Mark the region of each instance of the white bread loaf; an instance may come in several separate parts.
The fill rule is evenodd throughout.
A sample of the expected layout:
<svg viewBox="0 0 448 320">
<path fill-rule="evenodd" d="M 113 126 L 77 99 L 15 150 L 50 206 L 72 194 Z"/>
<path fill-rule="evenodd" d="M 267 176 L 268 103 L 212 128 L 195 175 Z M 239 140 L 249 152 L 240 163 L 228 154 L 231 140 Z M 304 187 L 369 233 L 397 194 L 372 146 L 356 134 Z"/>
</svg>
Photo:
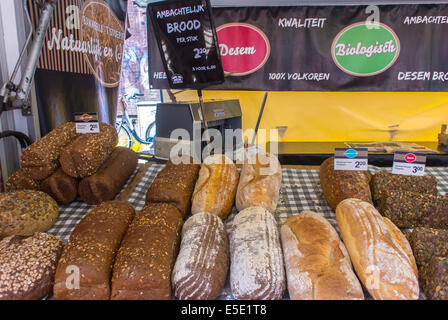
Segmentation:
<svg viewBox="0 0 448 320">
<path fill-rule="evenodd" d="M 383 300 L 398 300 L 419 299 L 419 287 L 416 263 L 409 243 L 402 233 L 389 219 L 382 217 L 372 204 L 358 199 L 349 198 L 343 201 L 336 208 L 337 223 L 357 274 L 373 298 Z"/>
<path fill-rule="evenodd" d="M 232 294 L 236 299 L 249 300 L 269 300 L 282 299 L 285 287 L 285 275 L 282 252 L 277 224 L 272 214 L 264 208 L 258 207 L 252 207 L 244 210 L 235 216 L 230 236 L 230 253 L 231 257 L 230 278 L 230 283 Z"/>
<path fill-rule="evenodd" d="M 277 157 L 271 154 L 261 152 L 245 160 L 242 170 L 236 196 L 236 207 L 238 211 L 244 210 L 246 208 L 256 206 L 262 207 L 275 214 L 275 212 L 279 198 L 282 176 L 282 169 Z"/>
<path fill-rule="evenodd" d="M 300 214 L 292 216 L 285 221 L 281 228 L 281 235 L 287 278 L 288 289 L 291 300 L 343 300 L 364 299 L 362 288 L 352 268 L 351 262 L 347 251 L 336 231 L 326 219 L 318 214 L 310 211 L 304 211 Z"/>
<path fill-rule="evenodd" d="M 211 300 L 217 298 L 221 292 L 226 279 L 229 262 L 229 246 L 226 231 L 223 223 L 219 217 L 211 213 L 197 213 L 189 218 L 185 223 L 182 230 L 182 238 L 180 251 L 175 264 L 172 275 L 172 285 L 175 296 L 181 300 Z"/>
</svg>

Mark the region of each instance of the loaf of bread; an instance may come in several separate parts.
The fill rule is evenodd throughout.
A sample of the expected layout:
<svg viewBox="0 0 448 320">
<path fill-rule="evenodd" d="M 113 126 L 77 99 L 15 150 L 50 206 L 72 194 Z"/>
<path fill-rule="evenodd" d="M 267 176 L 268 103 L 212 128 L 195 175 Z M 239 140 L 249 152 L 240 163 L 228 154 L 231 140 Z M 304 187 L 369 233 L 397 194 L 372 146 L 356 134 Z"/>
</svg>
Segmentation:
<svg viewBox="0 0 448 320">
<path fill-rule="evenodd" d="M 362 288 L 352 268 L 351 260 L 345 247 L 335 230 L 327 220 L 318 214 L 310 211 L 304 211 L 300 214 L 292 216 L 285 221 L 281 228 L 281 238 L 283 248 L 289 295 L 292 300 L 343 300 L 364 299 Z"/>
<path fill-rule="evenodd" d="M 391 191 L 410 191 L 423 194 L 428 194 L 437 195 L 437 178 L 430 176 L 414 176 L 395 174 L 383 171 L 379 171 L 374 174 L 371 180 L 371 188 L 373 200 L 376 202 Z"/>
<path fill-rule="evenodd" d="M 261 152 L 246 159 L 242 169 L 236 196 L 236 207 L 239 212 L 249 207 L 259 206 L 264 208 L 270 212 L 275 213 L 279 199 L 282 177 L 282 171 L 281 166 L 276 156 L 268 153 Z"/>
<path fill-rule="evenodd" d="M 63 170 L 60 167 L 57 171 L 43 181 L 40 185 L 40 190 L 48 194 L 60 204 L 65 205 L 70 203 L 76 199 L 78 192 L 78 179 L 69 176 L 65 174 Z"/>
<path fill-rule="evenodd" d="M 415 259 L 419 268 L 427 265 L 433 256 L 442 257 L 448 257 L 448 230 L 441 230 L 437 229 L 429 228 L 418 227 L 413 230 L 410 237 L 410 244 L 412 248 Z"/>
<path fill-rule="evenodd" d="M 179 299 L 184 300 L 211 300 L 216 299 L 221 292 L 225 283 L 229 262 L 229 243 L 224 225 L 219 217 L 215 214 L 203 212 L 191 216 L 185 223 L 182 230 L 182 237 L 180 249 L 172 274 L 172 284 L 175 296 Z"/>
<path fill-rule="evenodd" d="M 329 205 L 334 211 L 338 204 L 345 199 L 350 198 L 355 198 L 372 203 L 372 198 L 369 185 L 370 176 L 367 171 L 356 171 L 334 170 L 334 157 L 330 157 L 323 162 L 320 167 L 320 181 L 323 194 Z"/>
<path fill-rule="evenodd" d="M 35 180 L 43 180 L 52 174 L 59 166 L 58 160 L 63 148 L 68 145 L 71 141 L 79 135 L 76 132 L 76 126 L 74 122 L 66 122 L 53 130 L 39 140 L 32 144 L 24 150 L 21 156 L 21 167 L 28 177 Z"/>
<path fill-rule="evenodd" d="M 410 245 L 405 237 L 401 232 L 389 219 L 382 217 L 372 204 L 358 199 L 351 198 L 342 201 L 336 208 L 336 217 L 339 229 L 355 269 L 358 276 L 373 298 L 381 300 L 394 300 L 419 299 L 419 289 L 417 269 Z"/>
<path fill-rule="evenodd" d="M 114 260 L 123 237 L 135 214 L 133 207 L 126 202 L 116 201 L 109 201 L 101 204 L 90 211 L 80 222 L 72 233 L 68 242 L 64 249 L 56 271 L 54 290 L 54 299 L 65 300 L 106 300 L 110 298 L 110 282 Z"/>
<path fill-rule="evenodd" d="M 20 169 L 14 173 L 6 180 L 5 187 L 7 192 L 22 190 L 38 190 L 40 189 L 40 185 L 39 181 L 31 179 L 25 172 L 23 169 Z"/>
<path fill-rule="evenodd" d="M 146 204 L 151 203 L 169 203 L 175 206 L 181 212 L 183 217 L 185 217 L 191 212 L 191 200 L 200 167 L 200 164 L 194 164 L 192 158 L 191 161 L 182 162 L 177 164 L 169 160 L 164 168 L 159 172 L 149 188 L 146 195 Z"/>
<path fill-rule="evenodd" d="M 448 257 L 433 256 L 430 260 L 426 266 L 422 267 L 420 271 L 420 275 L 424 292 L 427 298 L 433 300 L 448 300 Z"/>
<path fill-rule="evenodd" d="M 45 193 L 40 191 L 28 190 L 22 190 L 5 193 L 0 193 L 0 239 L 9 236 L 14 235 L 29 236 L 37 232 L 44 232 L 50 229 L 57 219 L 59 215 L 59 208 L 55 200 Z"/>
<path fill-rule="evenodd" d="M 10 236 L 0 241 L 0 300 L 37 300 L 51 295 L 53 281 L 57 264 L 63 247 L 63 241 L 55 236 L 44 233 L 36 233 L 31 236 L 26 237 L 22 236 Z"/>
<path fill-rule="evenodd" d="M 136 216 L 129 228 L 123 240 L 117 255 L 112 278 L 112 299 L 119 300 L 166 300 L 172 298 L 171 281 L 171 274 L 177 255 L 182 225 L 182 216 L 178 209 L 171 204 L 163 203 L 151 203 L 143 208 Z"/>
<path fill-rule="evenodd" d="M 250 207 L 242 211 L 235 216 L 230 235 L 230 254 L 231 258 L 230 275 L 230 283 L 232 294 L 236 299 L 249 300 L 276 300 L 282 298 L 285 290 L 285 273 L 283 261 L 283 257 L 277 224 L 272 214 L 262 207 Z"/>
<path fill-rule="evenodd" d="M 96 173 L 81 180 L 78 191 L 82 200 L 89 204 L 98 204 L 105 201 L 113 199 L 117 194 L 137 167 L 138 157 L 134 151 L 128 148 L 121 147 L 117 147 Z"/>
<path fill-rule="evenodd" d="M 205 159 L 202 164 L 192 197 L 192 204 L 191 213 L 194 214 L 201 212 L 208 212 L 218 215 L 221 219 L 225 219 L 232 209 L 237 188 L 239 175 L 237 168 L 233 161 L 224 155 L 211 155 Z"/>
<path fill-rule="evenodd" d="M 98 133 L 83 134 L 77 137 L 62 150 L 59 160 L 61 167 L 67 175 L 77 178 L 83 178 L 94 174 L 114 150 L 118 142 L 118 135 L 116 130 L 113 126 L 106 123 L 100 123 L 100 132 Z"/>
</svg>

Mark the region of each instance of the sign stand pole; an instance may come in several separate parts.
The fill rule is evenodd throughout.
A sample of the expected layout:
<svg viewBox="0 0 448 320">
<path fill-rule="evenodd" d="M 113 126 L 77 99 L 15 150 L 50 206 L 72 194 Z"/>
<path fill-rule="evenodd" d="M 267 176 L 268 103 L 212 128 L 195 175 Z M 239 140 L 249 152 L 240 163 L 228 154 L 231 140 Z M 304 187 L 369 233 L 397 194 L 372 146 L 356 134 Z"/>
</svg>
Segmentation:
<svg viewBox="0 0 448 320">
<path fill-rule="evenodd" d="M 204 125 L 205 134 L 205 138 L 208 146 L 209 143 L 210 145 L 210 139 L 208 130 L 208 126 L 207 121 L 205 115 L 205 108 L 203 103 L 202 90 L 198 88 L 197 93 L 199 98 L 200 108 L 201 106 L 202 121 Z"/>
</svg>

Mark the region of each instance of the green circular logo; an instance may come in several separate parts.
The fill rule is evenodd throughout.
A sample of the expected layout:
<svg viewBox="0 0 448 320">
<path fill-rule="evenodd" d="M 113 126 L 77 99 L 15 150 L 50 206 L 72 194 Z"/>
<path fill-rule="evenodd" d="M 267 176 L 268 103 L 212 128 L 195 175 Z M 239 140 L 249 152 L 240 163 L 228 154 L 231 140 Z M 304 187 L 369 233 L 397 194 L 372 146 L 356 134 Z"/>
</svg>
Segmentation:
<svg viewBox="0 0 448 320">
<path fill-rule="evenodd" d="M 357 76 L 372 76 L 383 72 L 393 65 L 399 56 L 400 50 L 400 42 L 394 31 L 386 25 L 381 23 L 369 24 L 365 22 L 358 22 L 343 29 L 335 38 L 332 45 L 332 57 L 337 66 L 346 73 Z"/>
</svg>

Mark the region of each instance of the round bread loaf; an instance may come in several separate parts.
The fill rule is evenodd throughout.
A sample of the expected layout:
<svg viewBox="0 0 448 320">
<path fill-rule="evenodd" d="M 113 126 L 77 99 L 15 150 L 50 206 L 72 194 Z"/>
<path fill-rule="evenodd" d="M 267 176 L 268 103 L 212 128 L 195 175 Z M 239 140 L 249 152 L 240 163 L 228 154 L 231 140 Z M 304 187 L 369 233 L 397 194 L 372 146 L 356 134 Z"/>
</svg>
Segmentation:
<svg viewBox="0 0 448 320">
<path fill-rule="evenodd" d="M 16 235 L 29 236 L 36 232 L 45 232 L 54 224 L 58 217 L 59 213 L 59 209 L 56 201 L 44 192 L 31 190 L 22 190 L 5 193 L 0 193 L 0 239 L 7 236 Z"/>
</svg>

